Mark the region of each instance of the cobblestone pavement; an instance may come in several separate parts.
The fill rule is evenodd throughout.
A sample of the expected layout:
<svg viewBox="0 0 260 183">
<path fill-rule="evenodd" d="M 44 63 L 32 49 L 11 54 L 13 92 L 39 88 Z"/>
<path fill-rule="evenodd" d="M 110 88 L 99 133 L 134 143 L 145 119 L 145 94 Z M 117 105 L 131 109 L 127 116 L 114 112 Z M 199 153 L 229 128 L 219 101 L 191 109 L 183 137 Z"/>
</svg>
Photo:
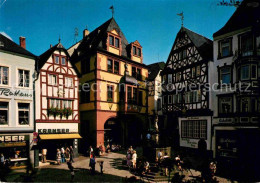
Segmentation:
<svg viewBox="0 0 260 183">
<path fill-rule="evenodd" d="M 97 157 L 96 161 L 104 161 L 103 175 L 100 175 L 100 168 L 98 162 L 96 165 L 96 175 L 91 175 L 89 169 L 90 169 L 89 164 L 89 158 L 87 157 L 81 156 L 75 159 L 75 163 L 73 163 L 75 170 L 75 176 L 74 181 L 77 182 L 124 182 L 126 177 L 130 177 L 134 175 L 129 172 L 127 167 L 122 165 L 122 161 L 125 157 L 125 154 L 115 153 L 110 153 L 106 155 L 98 158 Z M 51 165 L 47 164 L 39 166 L 37 174 L 33 178 L 33 182 L 69 182 L 71 177 L 70 173 L 68 169 L 67 164 L 64 163 L 60 165 Z M 7 178 L 7 182 L 17 182 L 23 180 L 24 173 L 20 170 L 21 171 L 12 172 Z M 191 170 L 193 177 L 191 177 L 191 172 L 184 172 L 186 180 L 191 179 L 195 177 L 200 177 L 200 172 L 193 170 Z M 225 183 L 232 182 L 223 178 L 217 177 L 217 181 Z"/>
</svg>

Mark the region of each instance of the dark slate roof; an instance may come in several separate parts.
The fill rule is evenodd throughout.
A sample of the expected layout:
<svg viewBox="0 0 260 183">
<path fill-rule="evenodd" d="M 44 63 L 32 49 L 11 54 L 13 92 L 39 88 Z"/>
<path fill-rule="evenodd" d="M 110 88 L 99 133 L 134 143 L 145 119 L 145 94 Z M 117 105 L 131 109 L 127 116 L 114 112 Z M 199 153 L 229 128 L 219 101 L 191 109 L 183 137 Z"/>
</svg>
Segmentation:
<svg viewBox="0 0 260 183">
<path fill-rule="evenodd" d="M 127 57 L 127 50 L 128 42 L 125 37 L 123 33 L 120 28 L 116 22 L 114 18 L 111 18 L 93 31 L 87 36 L 83 38 L 82 42 L 80 44 L 74 53 L 73 52 L 72 59 L 73 61 L 77 61 L 76 58 L 81 58 L 77 56 L 77 51 L 80 51 L 83 56 L 85 52 L 89 52 L 95 49 L 99 48 L 106 50 L 106 42 L 107 32 L 115 29 L 119 34 L 121 38 L 122 51 L 122 55 L 123 57 Z"/>
<path fill-rule="evenodd" d="M 59 43 L 57 44 L 46 51 L 38 57 L 36 69 L 38 71 L 42 68 L 47 61 L 57 49 L 59 51 L 64 51 L 68 58 L 70 58 L 70 56 L 67 51 L 63 46 L 61 43 Z M 78 75 L 79 77 L 79 73 L 77 69 L 74 65 L 75 64 L 71 64 L 75 71 Z"/>
<path fill-rule="evenodd" d="M 163 62 L 159 62 L 155 63 L 148 65 L 148 70 L 149 74 L 148 77 L 148 81 L 153 81 L 157 76 L 159 72 L 159 71 L 164 69 L 165 63 Z"/>
<path fill-rule="evenodd" d="M 20 46 L 8 38 L 1 34 L 0 35 L 0 50 L 8 51 L 11 52 L 19 54 L 26 56 L 32 57 L 35 58 L 35 55 L 34 55 L 30 52 Z"/>
<path fill-rule="evenodd" d="M 202 59 L 208 59 L 213 60 L 213 41 L 203 36 L 188 29 L 184 27 L 183 28 L 183 32 L 184 30 L 193 43 L 198 50 L 199 54 L 204 58 Z M 181 29 L 180 31 L 182 31 Z"/>
<path fill-rule="evenodd" d="M 213 37 L 216 37 L 230 32 L 244 28 L 251 26 L 258 25 L 259 27 L 260 21 L 260 1 L 258 0 L 244 0 L 231 17 L 228 21 L 220 30 L 213 34 Z"/>
</svg>

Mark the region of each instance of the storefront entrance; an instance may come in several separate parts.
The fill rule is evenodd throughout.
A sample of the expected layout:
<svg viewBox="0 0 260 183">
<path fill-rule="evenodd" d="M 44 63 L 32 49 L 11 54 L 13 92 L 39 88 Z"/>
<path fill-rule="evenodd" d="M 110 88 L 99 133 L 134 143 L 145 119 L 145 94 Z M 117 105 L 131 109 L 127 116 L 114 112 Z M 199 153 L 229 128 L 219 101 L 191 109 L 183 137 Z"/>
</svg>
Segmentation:
<svg viewBox="0 0 260 183">
<path fill-rule="evenodd" d="M 42 153 L 42 149 L 47 149 L 47 160 L 56 160 L 57 150 L 57 149 L 61 149 L 63 146 L 64 150 L 68 147 L 72 146 L 73 148 L 73 140 L 75 139 L 63 139 L 61 140 L 43 140 L 39 143 L 40 149 L 39 153 L 41 154 Z"/>
<path fill-rule="evenodd" d="M 121 137 L 122 135 L 122 128 L 120 124 L 120 120 L 119 122 L 118 119 L 114 118 L 111 118 L 107 120 L 104 125 L 104 139 L 105 147 L 108 143 L 111 147 L 112 144 L 117 145 L 117 144 L 122 145 L 123 142 Z"/>
</svg>

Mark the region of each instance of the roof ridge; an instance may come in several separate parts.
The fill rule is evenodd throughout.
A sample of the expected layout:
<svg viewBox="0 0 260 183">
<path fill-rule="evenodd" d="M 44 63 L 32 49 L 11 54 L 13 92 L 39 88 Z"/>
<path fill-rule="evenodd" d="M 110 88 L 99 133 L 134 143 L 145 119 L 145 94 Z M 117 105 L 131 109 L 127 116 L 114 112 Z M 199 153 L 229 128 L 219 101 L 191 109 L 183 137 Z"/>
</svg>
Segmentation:
<svg viewBox="0 0 260 183">
<path fill-rule="evenodd" d="M 207 37 L 200 34 L 189 29 L 185 27 L 182 27 L 185 29 L 195 34 L 197 34 L 197 35 L 202 37 L 210 41 L 213 41 L 211 39 L 207 38 Z"/>
</svg>

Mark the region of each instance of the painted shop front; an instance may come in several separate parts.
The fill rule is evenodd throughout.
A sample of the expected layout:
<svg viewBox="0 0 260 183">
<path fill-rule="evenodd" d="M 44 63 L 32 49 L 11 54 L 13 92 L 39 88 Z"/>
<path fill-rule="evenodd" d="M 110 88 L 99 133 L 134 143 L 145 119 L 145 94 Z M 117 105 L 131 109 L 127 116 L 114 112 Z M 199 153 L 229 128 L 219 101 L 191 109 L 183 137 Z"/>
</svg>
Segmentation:
<svg viewBox="0 0 260 183">
<path fill-rule="evenodd" d="M 78 133 L 78 124 L 71 124 L 65 123 L 61 124 L 57 123 L 47 123 L 49 124 L 43 123 L 38 123 L 37 126 L 36 131 L 38 132 L 39 136 L 39 140 L 38 144 L 39 150 L 39 160 L 41 160 L 42 156 L 42 151 L 43 149 L 47 149 L 47 155 L 46 153 L 47 160 L 56 160 L 57 149 L 61 149 L 62 147 L 65 149 L 68 147 L 72 146 L 74 150 L 74 156 L 77 157 L 78 155 L 78 142 L 81 137 Z"/>
<path fill-rule="evenodd" d="M 11 134 L 2 134 L 4 135 L 0 135 L 0 152 L 3 153 L 4 157 L 5 160 L 9 160 L 10 165 L 12 169 L 19 168 L 25 168 L 27 165 L 28 160 L 29 162 L 30 143 L 30 135 L 25 135 L 21 134 L 17 135 Z"/>
</svg>

